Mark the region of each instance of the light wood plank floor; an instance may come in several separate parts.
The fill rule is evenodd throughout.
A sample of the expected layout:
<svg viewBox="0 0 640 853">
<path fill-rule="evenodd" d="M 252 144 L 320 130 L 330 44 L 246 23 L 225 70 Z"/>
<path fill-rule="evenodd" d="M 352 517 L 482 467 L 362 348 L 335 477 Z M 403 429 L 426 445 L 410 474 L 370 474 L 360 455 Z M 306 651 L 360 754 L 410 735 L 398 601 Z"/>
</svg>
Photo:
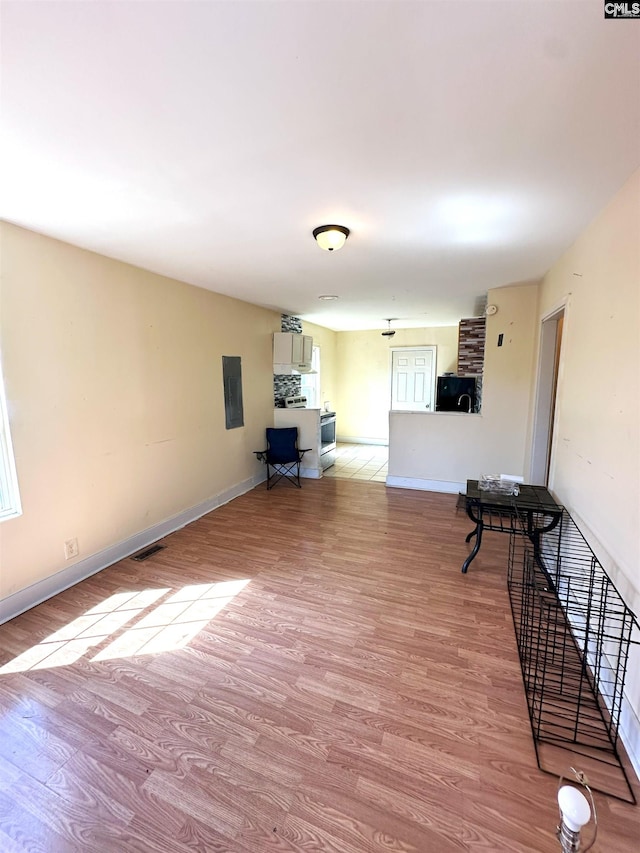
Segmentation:
<svg viewBox="0 0 640 853">
<path fill-rule="evenodd" d="M 556 780 L 537 770 L 506 590 L 506 536 L 489 533 L 467 576 L 460 574 L 469 524 L 451 496 L 387 489 L 381 484 L 328 478 L 305 482 L 301 492 L 282 484 L 270 492 L 261 486 L 165 540 L 166 549 L 140 564 L 128 559 L 0 627 L 0 850 L 98 853 L 323 851 L 328 853 L 490 851 L 545 853 L 560 849 L 554 836 Z M 625 853 L 639 850 L 640 809 L 597 794 L 601 830 L 596 850 Z"/>
</svg>

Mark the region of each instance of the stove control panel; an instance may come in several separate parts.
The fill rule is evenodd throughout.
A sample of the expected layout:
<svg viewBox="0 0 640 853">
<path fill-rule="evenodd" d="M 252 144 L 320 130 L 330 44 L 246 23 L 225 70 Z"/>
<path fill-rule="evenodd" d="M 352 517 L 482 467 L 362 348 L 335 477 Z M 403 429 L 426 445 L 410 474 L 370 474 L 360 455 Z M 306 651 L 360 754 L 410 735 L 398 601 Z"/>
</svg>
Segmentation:
<svg viewBox="0 0 640 853">
<path fill-rule="evenodd" d="M 307 404 L 307 400 L 306 396 L 291 396 L 285 398 L 284 403 L 284 408 L 306 408 Z"/>
</svg>

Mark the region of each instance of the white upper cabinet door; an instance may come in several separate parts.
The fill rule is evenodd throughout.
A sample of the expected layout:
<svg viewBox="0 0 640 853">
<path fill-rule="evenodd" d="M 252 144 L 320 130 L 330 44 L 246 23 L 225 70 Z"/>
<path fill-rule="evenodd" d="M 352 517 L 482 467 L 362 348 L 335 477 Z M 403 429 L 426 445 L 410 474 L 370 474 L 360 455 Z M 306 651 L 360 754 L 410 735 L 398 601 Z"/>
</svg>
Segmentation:
<svg viewBox="0 0 640 853">
<path fill-rule="evenodd" d="M 312 336 L 304 335 L 302 337 L 303 354 L 302 362 L 307 365 L 311 365 L 313 357 L 313 340 Z"/>
<path fill-rule="evenodd" d="M 395 411 L 434 411 L 436 347 L 432 346 L 410 350 L 393 350 L 392 355 L 392 395 L 391 408 Z"/>
<path fill-rule="evenodd" d="M 292 343 L 291 354 L 292 364 L 296 364 L 303 363 L 303 336 L 299 334 L 291 334 Z"/>
<path fill-rule="evenodd" d="M 285 364 L 291 364 L 291 353 L 292 349 L 291 336 L 289 333 L 274 333 L 273 338 L 273 357 L 274 363 Z"/>
</svg>

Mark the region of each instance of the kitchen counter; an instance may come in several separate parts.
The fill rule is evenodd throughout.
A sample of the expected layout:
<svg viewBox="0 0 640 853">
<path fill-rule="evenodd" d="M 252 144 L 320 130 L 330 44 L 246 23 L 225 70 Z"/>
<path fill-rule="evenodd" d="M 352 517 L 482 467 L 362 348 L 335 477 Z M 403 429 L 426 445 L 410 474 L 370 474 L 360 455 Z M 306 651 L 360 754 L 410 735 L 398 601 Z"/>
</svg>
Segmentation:
<svg viewBox="0 0 640 853">
<path fill-rule="evenodd" d="M 283 428 L 296 426 L 298 430 L 298 448 L 312 448 L 302 458 L 300 473 L 301 477 L 318 479 L 322 477 L 322 469 L 319 452 L 320 446 L 320 408 L 274 408 L 274 427 Z"/>
<path fill-rule="evenodd" d="M 452 493 L 465 491 L 467 479 L 478 479 L 485 473 L 508 471 L 521 474 L 522 464 L 500 437 L 495 435 L 495 424 L 481 414 L 457 412 L 389 412 L 389 457 L 387 486 Z"/>
<path fill-rule="evenodd" d="M 447 417 L 449 416 L 458 417 L 462 416 L 467 417 L 481 417 L 481 412 L 451 411 L 428 411 L 416 410 L 416 411 L 394 412 L 389 411 L 389 415 L 394 414 L 425 416 L 442 416 Z"/>
</svg>

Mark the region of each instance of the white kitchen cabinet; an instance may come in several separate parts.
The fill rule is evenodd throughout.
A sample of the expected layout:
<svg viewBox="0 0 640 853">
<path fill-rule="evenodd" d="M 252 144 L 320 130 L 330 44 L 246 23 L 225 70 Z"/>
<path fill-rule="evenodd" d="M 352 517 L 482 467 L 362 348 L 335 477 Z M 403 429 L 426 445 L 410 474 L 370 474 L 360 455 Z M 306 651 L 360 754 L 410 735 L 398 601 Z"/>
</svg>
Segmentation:
<svg viewBox="0 0 640 853">
<path fill-rule="evenodd" d="M 281 333 L 274 333 L 273 340 L 273 353 L 274 373 L 290 373 L 299 368 L 307 371 L 311 368 L 313 344 L 313 337 L 296 333 L 285 332 Z"/>
</svg>

